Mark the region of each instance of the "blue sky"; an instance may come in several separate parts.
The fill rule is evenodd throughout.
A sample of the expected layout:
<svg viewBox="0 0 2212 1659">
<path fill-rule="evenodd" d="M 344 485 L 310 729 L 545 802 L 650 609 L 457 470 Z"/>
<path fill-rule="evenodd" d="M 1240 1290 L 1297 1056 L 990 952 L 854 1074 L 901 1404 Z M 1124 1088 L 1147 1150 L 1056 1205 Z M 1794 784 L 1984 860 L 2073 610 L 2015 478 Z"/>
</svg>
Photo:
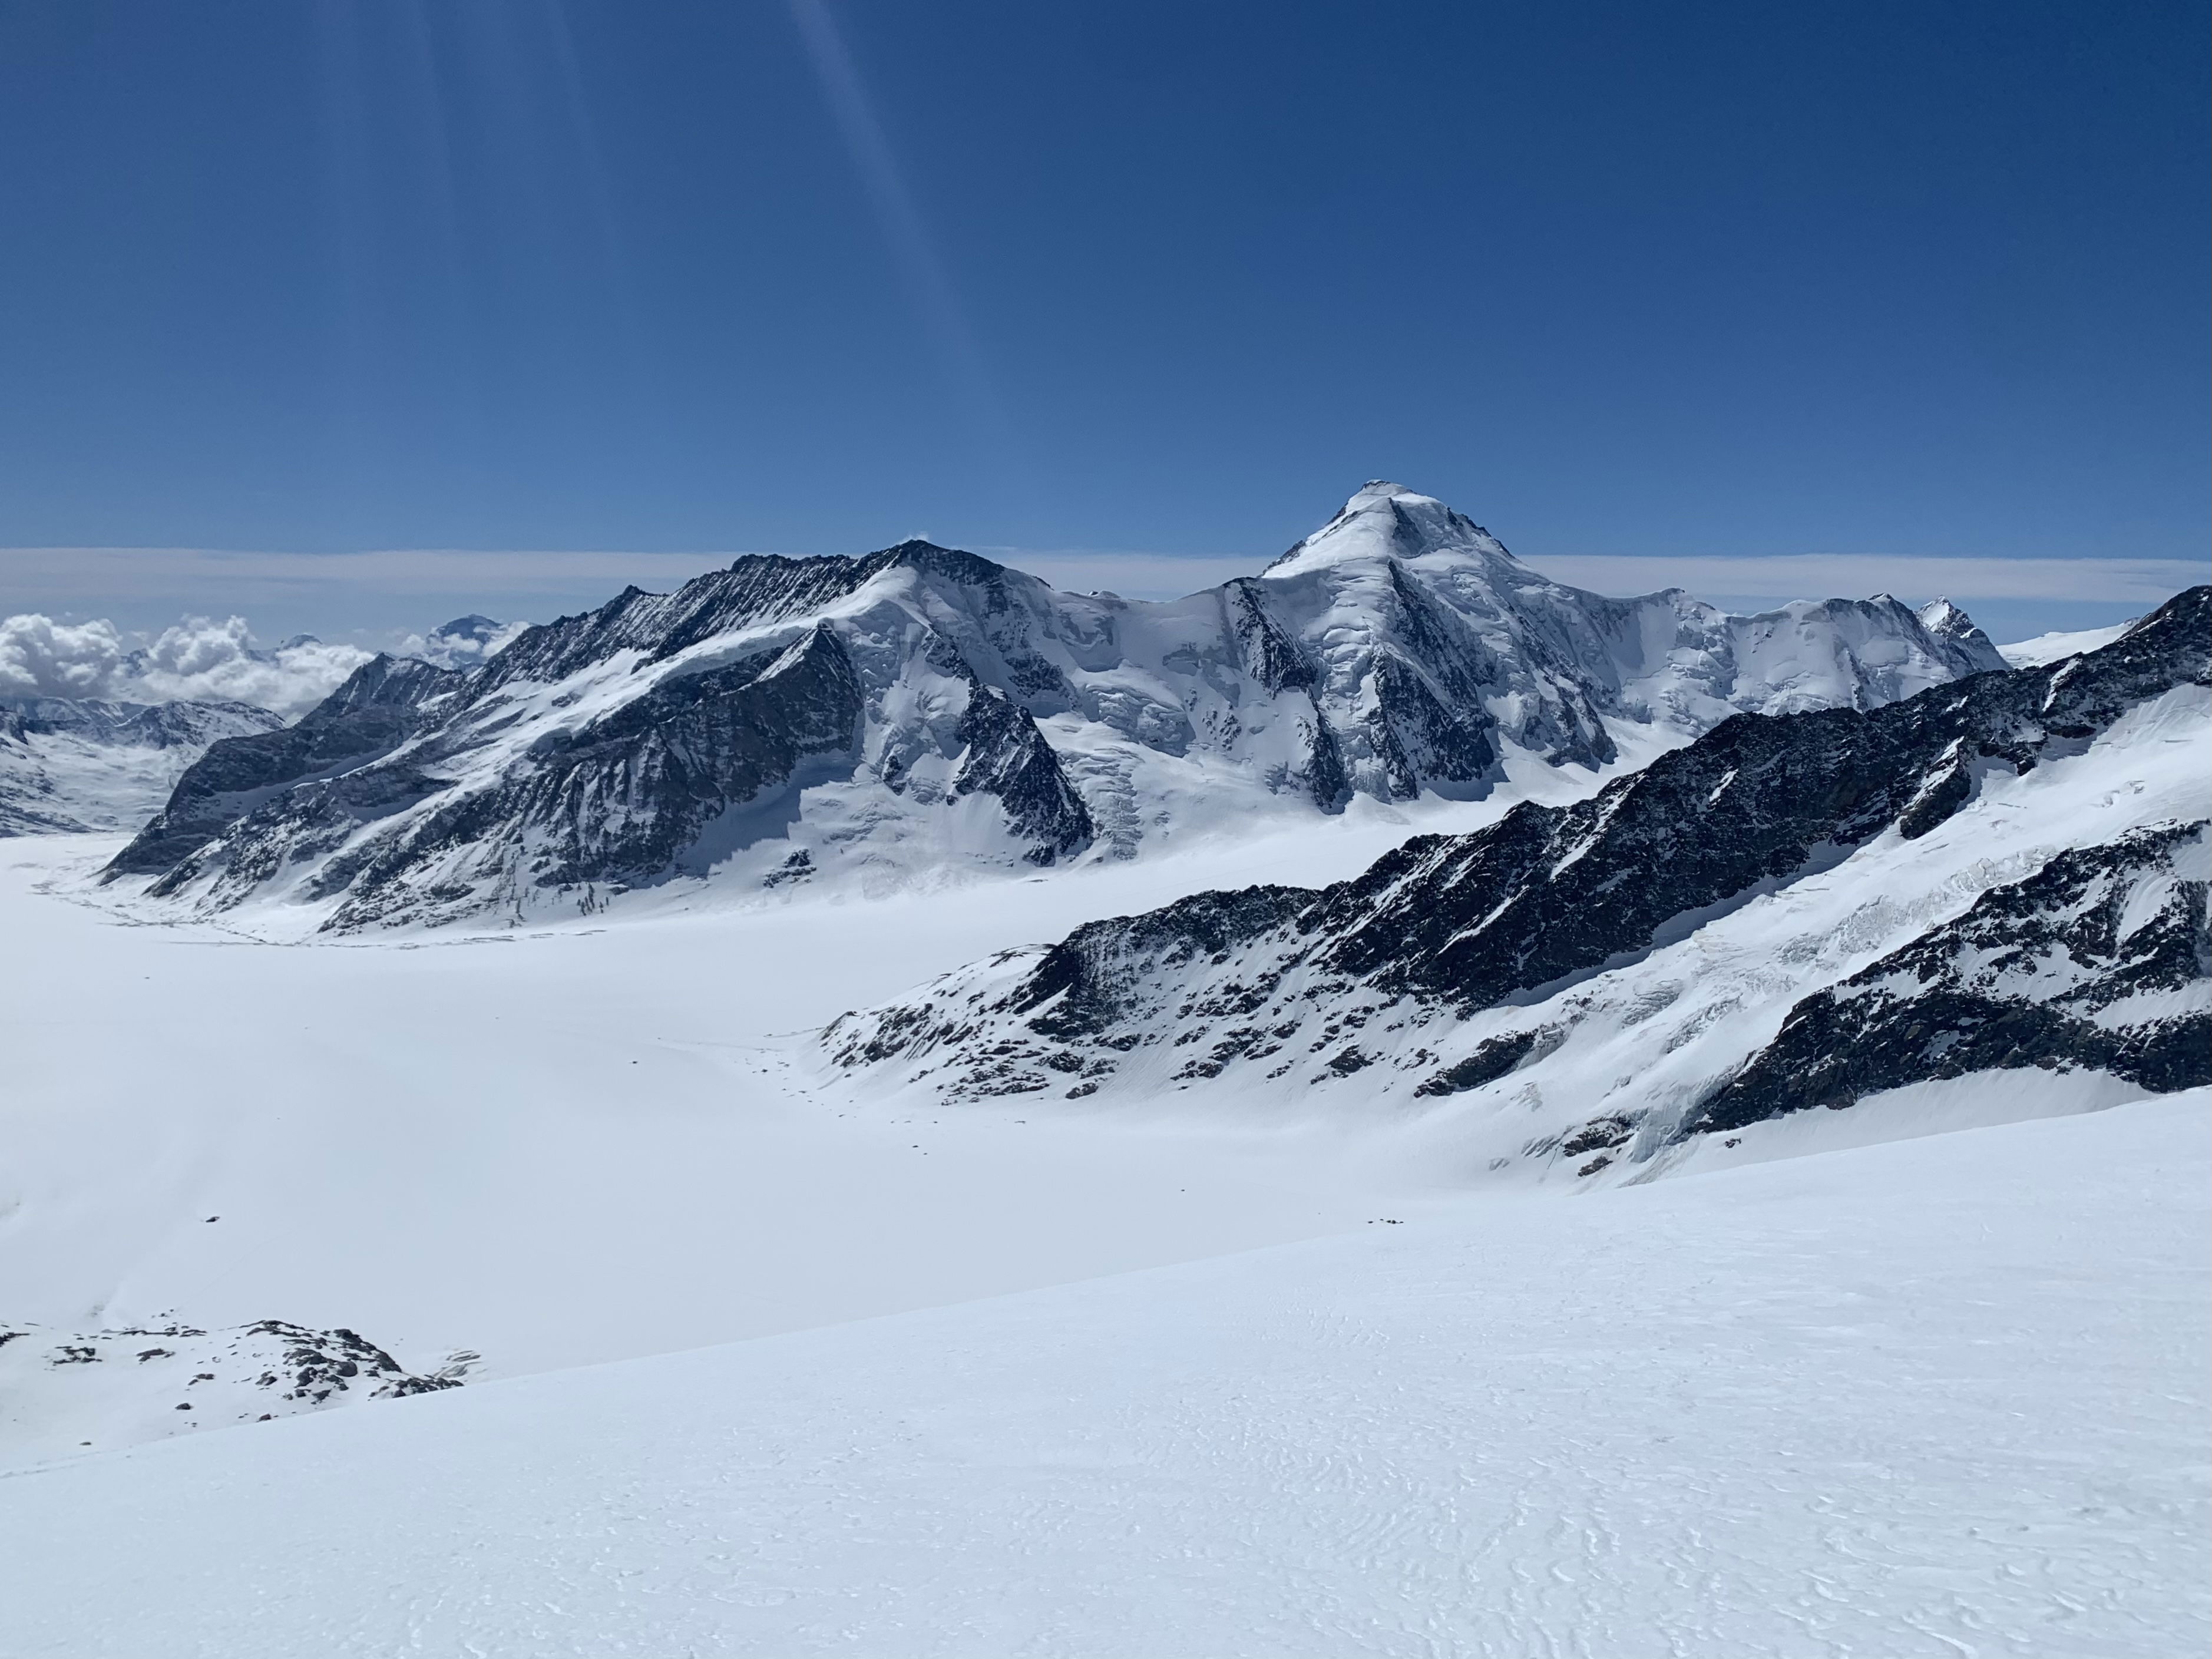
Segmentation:
<svg viewBox="0 0 2212 1659">
<path fill-rule="evenodd" d="M 596 599 L 620 568 L 680 568 L 737 550 L 860 551 L 911 534 L 1103 574 L 1250 568 L 1312 527 L 1365 477 L 1394 477 L 1460 505 L 1540 568 L 1673 575 L 1741 559 L 1743 597 L 1783 589 L 1812 568 L 1909 592 L 1917 561 L 2044 561 L 1971 603 L 2002 632 L 2105 621 L 2143 608 L 2134 592 L 2086 577 L 2054 599 L 2049 561 L 2202 562 L 2208 527 L 2208 15 L 2195 3 L 1354 5 L 895 3 L 884 0 L 301 0 L 216 6 L 12 0 L 0 27 L 0 546 L 226 550 L 294 556 L 289 577 L 226 588 L 223 562 L 0 555 L 0 606 L 157 612 L 255 603 L 271 631 L 433 621 L 451 608 L 538 611 Z M 592 562 L 304 560 L 393 549 L 624 554 Z"/>
</svg>

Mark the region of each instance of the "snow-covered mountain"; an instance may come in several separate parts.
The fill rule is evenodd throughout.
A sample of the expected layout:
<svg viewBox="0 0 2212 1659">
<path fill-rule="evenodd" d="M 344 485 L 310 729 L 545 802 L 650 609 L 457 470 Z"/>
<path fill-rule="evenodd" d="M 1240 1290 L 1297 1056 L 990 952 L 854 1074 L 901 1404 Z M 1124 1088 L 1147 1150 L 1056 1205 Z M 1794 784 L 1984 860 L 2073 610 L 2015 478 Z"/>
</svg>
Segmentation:
<svg viewBox="0 0 2212 1659">
<path fill-rule="evenodd" d="M 976 556 L 913 541 L 863 558 L 747 557 L 664 596 L 629 590 L 597 611 L 529 629 L 473 669 L 374 662 L 289 732 L 222 744 L 196 768 L 110 873 L 151 878 L 150 894 L 206 911 L 260 898 L 296 902 L 324 928 L 592 910 L 627 889 L 707 874 L 744 892 L 823 882 L 878 891 L 951 873 L 1130 856 L 1265 813 L 1337 811 L 1352 799 L 1480 798 L 1527 768 L 1570 768 L 1594 787 L 1608 765 L 1685 741 L 1736 713 L 1872 708 L 2003 663 L 1985 637 L 1947 606 L 1926 620 L 1892 599 L 1801 604 L 1758 617 L 1731 617 L 1677 591 L 1615 600 L 1547 580 L 1443 502 L 1377 483 L 1264 572 L 1166 605 L 1068 593 Z"/>
<path fill-rule="evenodd" d="M 45 657 L 36 665 L 15 664 L 29 679 L 58 678 L 70 695 L 4 690 L 11 677 L 0 673 L 0 835 L 135 832 L 164 809 L 188 768 L 218 740 L 276 733 L 301 708 L 301 679 L 313 699 L 370 659 L 368 653 L 299 634 L 269 652 L 254 648 L 241 618 L 219 625 L 198 618 L 165 633 L 153 648 L 125 649 L 111 623 L 59 628 L 43 617 L 15 617 L 10 623 L 43 624 Z M 395 655 L 448 669 L 473 667 L 491 656 L 526 626 L 471 614 L 410 639 Z M 178 686 L 230 681 L 277 706 L 179 691 Z M 80 695 L 82 680 L 106 688 L 98 696 Z M 54 660 L 58 647 L 74 645 L 77 655 Z"/>
<path fill-rule="evenodd" d="M 133 830 L 160 811 L 191 764 L 217 740 L 268 733 L 283 725 L 280 716 L 251 704 L 222 701 L 182 701 L 154 704 L 94 699 L 29 696 L 0 699 L 0 836 Z"/>
<path fill-rule="evenodd" d="M 1448 1111 L 1460 1154 L 1495 1170 L 1651 1175 L 1722 1136 L 1729 1148 L 1809 1109 L 1875 1105 L 1911 1133 L 1913 1088 L 1983 1073 L 2006 1076 L 1990 1115 L 2028 1115 L 2212 1082 L 2212 946 L 2205 921 L 2212 588 L 2189 591 L 2095 653 L 1936 688 L 1890 706 L 1732 720 L 1571 807 L 1522 805 L 1484 831 L 1412 840 L 1356 879 L 1320 890 L 1275 886 L 1200 894 L 1150 914 L 1092 923 L 1054 945 L 1008 951 L 825 1031 L 825 1052 L 862 1085 L 957 1100 L 1009 1094 L 1139 1100 L 1196 1090 L 1281 1115 L 1292 1096 L 1349 1101 L 1355 1110 Z"/>
<path fill-rule="evenodd" d="M 2016 667 L 2041 666 L 2101 647 L 2123 635 L 2134 624 L 2133 621 L 2099 629 L 2049 633 L 1997 648 L 2008 665 Z"/>
<path fill-rule="evenodd" d="M 499 621 L 477 612 L 447 622 L 425 636 L 413 637 L 395 654 L 421 659 L 443 669 L 466 669 L 475 667 L 498 652 L 530 626 L 526 623 Z"/>
</svg>

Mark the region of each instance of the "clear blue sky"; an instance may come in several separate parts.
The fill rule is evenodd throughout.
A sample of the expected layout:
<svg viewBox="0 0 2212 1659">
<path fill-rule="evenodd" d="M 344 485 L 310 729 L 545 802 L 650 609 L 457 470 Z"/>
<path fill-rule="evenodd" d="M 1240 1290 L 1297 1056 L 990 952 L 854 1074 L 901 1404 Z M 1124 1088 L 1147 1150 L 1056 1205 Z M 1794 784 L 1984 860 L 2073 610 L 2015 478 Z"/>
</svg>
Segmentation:
<svg viewBox="0 0 2212 1659">
<path fill-rule="evenodd" d="M 0 544 L 333 550 L 400 548 L 861 550 L 916 531 L 967 546 L 1237 556 L 1279 550 L 1370 476 L 1392 476 L 1453 501 L 1527 553 L 2202 557 L 2208 526 L 2208 21 L 2201 0 L 1619 4 L 892 3 L 888 0 L 283 0 L 276 4 L 9 0 L 0 19 Z"/>
</svg>

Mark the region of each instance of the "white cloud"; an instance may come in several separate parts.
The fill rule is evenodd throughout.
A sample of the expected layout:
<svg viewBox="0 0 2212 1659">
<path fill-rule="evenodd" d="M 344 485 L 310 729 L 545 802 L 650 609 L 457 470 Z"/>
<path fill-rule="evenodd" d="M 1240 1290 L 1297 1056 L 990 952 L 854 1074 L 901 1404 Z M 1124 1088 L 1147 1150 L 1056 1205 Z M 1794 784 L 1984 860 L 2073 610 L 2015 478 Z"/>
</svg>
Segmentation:
<svg viewBox="0 0 2212 1659">
<path fill-rule="evenodd" d="M 258 616 L 301 612 L 380 626 L 395 602 L 419 617 L 424 609 L 476 606 L 508 616 L 596 606 L 628 583 L 664 592 L 737 556 L 732 552 L 396 550 L 314 554 L 171 549 L 0 549 L 0 590 L 27 609 L 114 613 L 149 603 L 198 611 L 218 608 Z M 1900 597 L 2152 605 L 2208 578 L 2206 566 L 2180 559 L 1953 556 L 1841 553 L 1776 556 L 1524 555 L 1524 562 L 1545 574 L 1595 591 L 1627 595 L 1675 586 L 1711 599 L 1784 600 L 1894 592 Z M 1263 568 L 1278 549 L 1246 554 L 1188 555 L 1116 550 L 1039 550 L 978 545 L 972 550 L 1076 591 L 1106 587 L 1130 597 L 1177 597 Z"/>
<path fill-rule="evenodd" d="M 107 688 L 124 665 L 130 648 L 113 623 L 101 619 L 73 626 L 40 614 L 21 614 L 0 619 L 0 695 L 67 697 L 101 697 L 110 695 Z"/>
<path fill-rule="evenodd" d="M 257 649 L 244 619 L 188 617 L 137 647 L 111 622 L 102 619 L 76 624 L 58 623 L 42 614 L 27 613 L 0 619 L 0 695 L 102 699 L 143 702 L 216 700 L 250 702 L 286 715 L 298 715 L 324 697 L 374 653 L 355 646 L 301 639 L 270 650 Z"/>
<path fill-rule="evenodd" d="M 2152 607 L 2212 575 L 2206 567 L 2180 560 L 2111 558 L 2056 559 L 1838 554 L 1763 556 L 1564 556 L 1523 560 L 1547 576 L 1601 593 L 1633 594 L 1677 586 L 1707 599 L 1786 600 L 1893 593 L 1901 598 L 2097 602 Z"/>
</svg>

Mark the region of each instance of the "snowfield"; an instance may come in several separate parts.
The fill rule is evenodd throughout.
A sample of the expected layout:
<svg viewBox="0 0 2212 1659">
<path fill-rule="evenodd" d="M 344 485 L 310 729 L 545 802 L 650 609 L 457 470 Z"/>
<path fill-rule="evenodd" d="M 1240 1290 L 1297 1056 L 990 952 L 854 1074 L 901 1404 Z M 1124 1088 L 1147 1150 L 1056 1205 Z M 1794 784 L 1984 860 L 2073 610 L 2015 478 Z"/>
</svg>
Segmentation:
<svg viewBox="0 0 2212 1659">
<path fill-rule="evenodd" d="M 216 1333 L 268 1319 L 356 1331 L 416 1373 L 471 1349 L 491 1376 L 620 1358 L 1012 1291 L 1352 1228 L 1441 1186 L 1409 1146 L 1321 1118 L 1261 1126 L 1123 1122 L 1032 1111 L 856 1111 L 805 1092 L 793 1060 L 815 1027 L 992 951 L 1235 878 L 1326 881 L 1353 873 L 1417 830 L 1486 822 L 1502 805 L 1363 805 L 1324 823 L 1199 854 L 870 903 L 804 896 L 764 908 L 696 909 L 681 899 L 621 922 L 357 945 L 269 945 L 204 923 L 146 927 L 82 899 L 82 875 L 113 854 L 115 838 L 45 836 L 0 842 L 0 1037 L 9 1060 L 0 1115 L 0 1322 L 70 1338 L 177 1321 Z M 0 1385 L 0 1466 L 137 1434 L 190 1396 L 164 1393 L 151 1413 L 132 1407 L 106 1437 Z"/>
<path fill-rule="evenodd" d="M 218 738 L 275 730 L 281 717 L 260 708 L 235 702 L 175 702 L 159 704 L 9 696 L 0 679 L 0 837 L 77 833 L 131 833 L 161 809 L 185 769 Z"/>
<path fill-rule="evenodd" d="M 99 1659 L 387 1655 L 1147 1656 L 1237 1659 L 1362 1655 L 1636 1659 L 1716 1655 L 2167 1659 L 2205 1647 L 2208 1099 L 2189 1096 L 1599 1193 L 1468 1201 L 1340 1237 L 701 1351 L 467 1389 L 80 1459 L 0 1480 L 0 1599 L 11 1654 Z"/>
<path fill-rule="evenodd" d="M 1197 822 L 1148 855 L 865 899 L 833 884 L 661 882 L 542 925 L 487 913 L 311 940 L 251 907 L 190 916 L 94 878 L 122 838 L 64 833 L 0 842 L 0 1655 L 15 1656 L 1062 1656 L 1636 1659 L 1715 1655 L 2149 1659 L 2204 1648 L 2211 1075 L 2206 895 L 2212 679 L 2200 588 L 2090 659 L 1682 735 L 1616 722 L 1606 766 L 1539 766 L 1509 744 L 1486 797 L 1350 792 L 1338 813 Z M 1972 624 L 1939 605 L 1911 627 L 1955 644 Z M 202 769 L 251 784 L 247 738 Z"/>
</svg>

